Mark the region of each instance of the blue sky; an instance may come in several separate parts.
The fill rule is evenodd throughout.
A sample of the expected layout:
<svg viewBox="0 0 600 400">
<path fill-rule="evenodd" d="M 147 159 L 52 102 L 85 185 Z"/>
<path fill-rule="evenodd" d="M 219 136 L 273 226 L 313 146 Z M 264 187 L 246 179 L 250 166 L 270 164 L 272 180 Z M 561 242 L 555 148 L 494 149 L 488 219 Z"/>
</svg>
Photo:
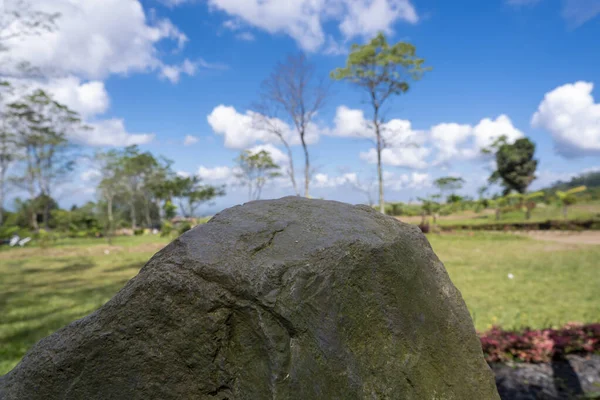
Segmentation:
<svg viewBox="0 0 600 400">
<path fill-rule="evenodd" d="M 246 201 L 246 190 L 235 186 L 231 173 L 234 158 L 244 148 L 270 143 L 269 150 L 278 143 L 239 128 L 250 105 L 257 99 L 260 83 L 287 54 L 303 51 L 322 76 L 344 63 L 350 43 L 362 43 L 379 30 L 387 32 L 389 41 L 410 41 L 433 70 L 389 106 L 387 117 L 404 127 L 402 133 L 421 143 L 419 148 L 390 150 L 385 165 L 388 200 L 405 201 L 434 192 L 430 184 L 437 176 L 460 175 L 468 182 L 463 193 L 473 195 L 489 174 L 490 160 L 477 156 L 479 147 L 505 132 L 513 139 L 525 135 L 537 143 L 538 177 L 533 188 L 600 166 L 600 68 L 600 0 L 465 0 L 457 2 L 426 0 L 302 0 L 283 2 L 276 0 L 91 0 L 47 2 L 32 0 L 33 5 L 63 13 L 56 33 L 14 42 L 9 52 L 15 58 L 29 59 L 49 73 L 44 83 L 58 98 L 81 112 L 97 128 L 93 137 L 76 137 L 90 152 L 103 147 L 139 143 L 141 147 L 174 160 L 177 172 L 198 173 L 208 182 L 229 184 L 228 195 L 203 211 L 207 212 Z M 309 147 L 315 169 L 311 192 L 312 196 L 361 203 L 367 198 L 353 187 L 357 177 L 361 186 L 368 186 L 375 176 L 375 165 L 368 163 L 371 144 L 335 121 L 350 121 L 360 128 L 360 109 L 369 112 L 359 91 L 337 82 L 325 108 L 317 115 L 318 141 Z M 81 165 L 71 184 L 64 188 L 61 203 L 82 202 L 93 197 L 93 165 Z M 285 181 L 266 188 L 265 197 L 278 197 L 293 193 Z M 303 161 L 300 146 L 294 146 L 294 159 L 299 174 Z M 225 137 L 240 146 L 225 146 Z"/>
</svg>

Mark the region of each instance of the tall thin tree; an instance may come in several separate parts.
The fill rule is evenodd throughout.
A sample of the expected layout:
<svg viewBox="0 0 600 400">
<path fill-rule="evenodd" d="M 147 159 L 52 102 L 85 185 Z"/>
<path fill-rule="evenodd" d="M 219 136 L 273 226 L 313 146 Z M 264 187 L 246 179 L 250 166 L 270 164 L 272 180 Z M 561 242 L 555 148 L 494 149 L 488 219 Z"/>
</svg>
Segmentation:
<svg viewBox="0 0 600 400">
<path fill-rule="evenodd" d="M 409 43 L 401 42 L 390 45 L 382 32 L 375 37 L 365 45 L 353 44 L 345 67 L 338 68 L 331 73 L 331 78 L 335 80 L 346 81 L 364 90 L 368 95 L 368 101 L 372 109 L 372 126 L 376 149 L 379 187 L 379 205 L 381 213 L 385 213 L 384 189 L 382 159 L 382 152 L 386 146 L 386 137 L 384 136 L 385 122 L 383 115 L 383 108 L 391 97 L 397 95 L 405 93 L 409 90 L 409 82 L 420 79 L 424 72 L 430 69 L 423 67 L 424 59 L 416 57 L 416 48 Z"/>
<path fill-rule="evenodd" d="M 289 169 L 288 173 L 295 191 L 299 193 L 295 180 L 293 158 L 290 146 L 294 133 L 302 146 L 304 155 L 304 196 L 309 197 L 311 174 L 310 156 L 308 149 L 308 139 L 311 129 L 315 129 L 314 119 L 318 112 L 324 107 L 330 86 L 324 79 L 317 79 L 314 67 L 303 54 L 288 56 L 284 62 L 278 63 L 272 73 L 263 83 L 259 102 L 255 107 L 255 125 L 277 136 L 287 150 L 289 158 Z M 286 127 L 278 121 L 292 124 L 292 132 L 288 132 Z"/>
<path fill-rule="evenodd" d="M 9 120 L 14 121 L 17 127 L 17 145 L 25 154 L 26 166 L 23 178 L 32 199 L 38 193 L 47 199 L 51 199 L 54 191 L 58 186 L 68 180 L 68 175 L 73 169 L 77 154 L 74 146 L 69 139 L 70 136 L 88 128 L 82 122 L 78 114 L 66 106 L 55 101 L 52 97 L 42 90 L 37 90 L 22 99 L 9 105 L 10 115 Z M 47 228 L 50 210 L 49 204 L 44 207 L 43 216 L 44 224 Z"/>
</svg>

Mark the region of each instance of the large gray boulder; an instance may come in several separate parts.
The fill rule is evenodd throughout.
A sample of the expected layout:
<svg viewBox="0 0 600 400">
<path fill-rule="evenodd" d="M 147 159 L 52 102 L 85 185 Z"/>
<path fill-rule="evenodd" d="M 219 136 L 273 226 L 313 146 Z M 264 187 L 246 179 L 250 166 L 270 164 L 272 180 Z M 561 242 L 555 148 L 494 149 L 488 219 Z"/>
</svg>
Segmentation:
<svg viewBox="0 0 600 400">
<path fill-rule="evenodd" d="M 288 197 L 278 200 L 253 202 L 225 210 L 207 223 L 188 232 L 155 255 L 132 281 L 99 310 L 35 344 L 14 370 L 0 379 L 0 399 L 300 399 L 304 400 L 355 399 L 499 399 L 492 373 L 486 363 L 467 308 L 423 234 L 414 226 L 404 224 L 364 206 L 353 206 L 337 202 Z"/>
</svg>

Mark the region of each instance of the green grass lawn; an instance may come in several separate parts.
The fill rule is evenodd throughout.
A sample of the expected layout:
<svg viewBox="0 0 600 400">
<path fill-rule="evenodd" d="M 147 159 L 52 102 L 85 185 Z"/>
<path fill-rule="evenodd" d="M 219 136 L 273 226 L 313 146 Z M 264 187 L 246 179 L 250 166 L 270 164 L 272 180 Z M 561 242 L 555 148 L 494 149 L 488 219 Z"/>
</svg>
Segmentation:
<svg viewBox="0 0 600 400">
<path fill-rule="evenodd" d="M 600 246 L 566 244 L 534 240 L 530 238 L 501 233 L 480 233 L 472 234 L 463 233 L 448 235 L 430 235 L 429 239 L 437 255 L 444 263 L 453 282 L 461 292 L 468 306 L 478 331 L 488 330 L 493 324 L 505 328 L 520 328 L 524 327 L 541 328 L 563 325 L 568 322 L 600 322 Z M 509 273 L 513 275 L 513 279 L 508 278 Z"/>
<path fill-rule="evenodd" d="M 508 328 L 529 325 L 536 328 L 562 324 L 571 321 L 600 322 L 600 267 L 600 246 L 580 246 L 537 241 L 512 235 L 479 233 L 474 235 L 462 234 L 429 237 L 435 251 L 446 266 L 453 281 L 461 291 L 473 316 L 478 330 L 486 330 L 492 323 Z M 69 323 L 94 311 L 114 295 L 168 239 L 155 237 L 117 238 L 110 247 L 105 240 L 77 239 L 62 241 L 49 249 L 31 248 L 5 250 L 0 252 L 0 375 L 8 372 L 34 343 Z M 511 281 L 507 276 L 510 272 L 515 276 Z"/>
</svg>

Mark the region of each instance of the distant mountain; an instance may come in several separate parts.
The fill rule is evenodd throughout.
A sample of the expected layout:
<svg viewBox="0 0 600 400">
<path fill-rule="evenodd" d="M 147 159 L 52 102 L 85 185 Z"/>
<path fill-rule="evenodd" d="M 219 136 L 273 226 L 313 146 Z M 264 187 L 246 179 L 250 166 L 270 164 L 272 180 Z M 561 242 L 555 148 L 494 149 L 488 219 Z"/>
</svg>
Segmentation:
<svg viewBox="0 0 600 400">
<path fill-rule="evenodd" d="M 590 189 L 600 188 L 600 171 L 595 171 L 593 172 L 584 173 L 571 179 L 571 180 L 567 182 L 559 181 L 547 188 L 541 189 L 544 191 L 549 191 L 553 192 L 557 190 L 566 190 L 583 185 Z"/>
</svg>

